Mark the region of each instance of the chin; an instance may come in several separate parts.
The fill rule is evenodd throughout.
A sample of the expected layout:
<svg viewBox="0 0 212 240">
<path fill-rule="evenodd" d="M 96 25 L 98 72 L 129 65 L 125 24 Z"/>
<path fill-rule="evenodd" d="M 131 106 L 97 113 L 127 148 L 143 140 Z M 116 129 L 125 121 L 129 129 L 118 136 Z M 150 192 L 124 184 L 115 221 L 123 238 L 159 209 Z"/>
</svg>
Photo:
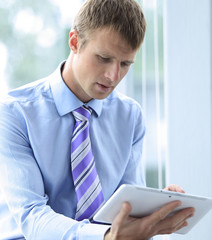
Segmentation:
<svg viewBox="0 0 212 240">
<path fill-rule="evenodd" d="M 95 99 L 102 100 L 108 97 L 111 93 L 111 92 L 108 94 L 96 94 L 93 98 Z"/>
</svg>

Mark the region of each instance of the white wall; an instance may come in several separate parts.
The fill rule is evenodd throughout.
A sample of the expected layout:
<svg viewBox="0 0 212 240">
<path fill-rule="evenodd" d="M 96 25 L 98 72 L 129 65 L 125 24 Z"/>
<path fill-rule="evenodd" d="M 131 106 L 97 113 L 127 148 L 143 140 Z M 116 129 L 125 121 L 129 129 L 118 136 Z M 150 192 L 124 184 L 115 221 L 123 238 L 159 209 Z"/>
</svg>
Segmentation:
<svg viewBox="0 0 212 240">
<path fill-rule="evenodd" d="M 164 28 L 165 32 L 164 36 L 165 52 L 165 63 L 166 105 L 166 112 L 168 131 L 168 153 L 167 176 L 167 184 L 174 183 L 181 185 L 188 193 L 208 196 L 212 197 L 212 153 L 211 149 L 212 143 L 212 115 L 212 90 L 211 86 L 212 72 L 212 0 L 165 0 L 165 24 Z M 202 240 L 212 240 L 212 210 L 191 232 L 186 235 L 172 235 L 170 240 Z"/>
</svg>

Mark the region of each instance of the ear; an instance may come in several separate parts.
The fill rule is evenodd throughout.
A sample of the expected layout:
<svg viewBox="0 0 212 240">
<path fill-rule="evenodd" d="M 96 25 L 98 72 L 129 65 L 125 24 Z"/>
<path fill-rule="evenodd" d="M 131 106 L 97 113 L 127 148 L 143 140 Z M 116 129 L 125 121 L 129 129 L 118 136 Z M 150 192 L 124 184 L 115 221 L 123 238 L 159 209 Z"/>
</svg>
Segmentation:
<svg viewBox="0 0 212 240">
<path fill-rule="evenodd" d="M 72 30 L 69 35 L 69 46 L 72 51 L 72 52 L 77 53 L 78 48 L 79 44 L 79 36 L 77 31 L 76 30 Z"/>
</svg>

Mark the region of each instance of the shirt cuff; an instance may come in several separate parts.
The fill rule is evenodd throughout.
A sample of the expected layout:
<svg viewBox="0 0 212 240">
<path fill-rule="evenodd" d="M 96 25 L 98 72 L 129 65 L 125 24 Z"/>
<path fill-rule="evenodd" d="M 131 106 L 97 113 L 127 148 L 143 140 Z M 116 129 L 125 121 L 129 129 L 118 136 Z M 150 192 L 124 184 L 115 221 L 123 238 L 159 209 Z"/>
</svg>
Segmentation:
<svg viewBox="0 0 212 240">
<path fill-rule="evenodd" d="M 83 225 L 80 231 L 79 235 L 79 239 L 94 240 L 104 240 L 105 232 L 106 234 L 107 230 L 112 226 L 108 225 L 94 224 L 86 224 L 84 225 Z"/>
</svg>

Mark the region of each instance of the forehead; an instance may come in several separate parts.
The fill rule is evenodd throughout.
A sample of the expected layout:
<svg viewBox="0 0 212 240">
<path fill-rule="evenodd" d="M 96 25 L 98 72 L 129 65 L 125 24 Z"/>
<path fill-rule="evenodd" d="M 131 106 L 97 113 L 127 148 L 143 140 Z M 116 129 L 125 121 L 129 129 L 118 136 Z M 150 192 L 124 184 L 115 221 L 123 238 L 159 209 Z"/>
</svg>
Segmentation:
<svg viewBox="0 0 212 240">
<path fill-rule="evenodd" d="M 87 47 L 89 47 L 94 51 L 100 52 L 100 53 L 112 55 L 117 54 L 121 56 L 131 58 L 129 59 L 134 59 L 135 56 L 137 52 L 137 50 L 133 50 L 132 48 L 127 42 L 119 33 L 114 30 L 110 28 L 104 27 L 106 28 L 102 28 L 94 30 L 89 33 L 88 38 Z"/>
</svg>

